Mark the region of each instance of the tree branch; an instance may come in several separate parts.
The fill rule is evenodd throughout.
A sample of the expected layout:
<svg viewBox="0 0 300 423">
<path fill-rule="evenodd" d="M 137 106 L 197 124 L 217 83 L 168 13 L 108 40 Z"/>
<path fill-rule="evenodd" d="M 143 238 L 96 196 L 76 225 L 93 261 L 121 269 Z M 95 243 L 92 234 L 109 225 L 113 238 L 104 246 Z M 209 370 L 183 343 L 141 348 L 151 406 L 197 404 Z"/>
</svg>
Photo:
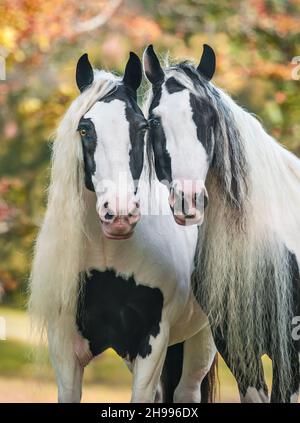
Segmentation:
<svg viewBox="0 0 300 423">
<path fill-rule="evenodd" d="M 103 12 L 86 21 L 82 22 L 77 22 L 74 26 L 74 30 L 77 34 L 80 33 L 92 31 L 104 25 L 108 22 L 110 18 L 114 15 L 117 10 L 121 5 L 123 1 L 124 0 L 110 0 L 107 6 Z"/>
</svg>

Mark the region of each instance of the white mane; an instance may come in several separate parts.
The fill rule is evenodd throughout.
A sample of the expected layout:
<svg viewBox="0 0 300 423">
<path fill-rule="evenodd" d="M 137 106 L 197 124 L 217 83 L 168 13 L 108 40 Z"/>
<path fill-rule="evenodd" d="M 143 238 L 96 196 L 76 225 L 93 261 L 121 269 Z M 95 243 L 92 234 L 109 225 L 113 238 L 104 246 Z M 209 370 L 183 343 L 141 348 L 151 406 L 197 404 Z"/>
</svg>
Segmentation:
<svg viewBox="0 0 300 423">
<path fill-rule="evenodd" d="M 208 208 L 204 225 L 201 229 L 199 254 L 197 266 L 201 288 L 199 293 L 211 312 L 215 325 L 227 330 L 228 350 L 233 362 L 242 361 L 246 373 L 254 378 L 257 371 L 257 346 L 261 353 L 267 352 L 272 354 L 278 365 L 280 393 L 283 397 L 288 392 L 291 373 L 290 352 L 293 290 L 290 257 L 290 252 L 294 254 L 300 264 L 300 161 L 276 142 L 272 137 L 267 134 L 257 119 L 237 105 L 228 95 L 218 89 L 222 101 L 228 106 L 240 134 L 240 141 L 247 163 L 247 182 L 248 190 L 242 210 L 242 226 L 236 226 L 234 212 L 225 200 L 212 171 L 208 177 L 207 186 L 211 201 Z M 269 343 L 271 351 L 264 351 L 261 347 Z"/>
<path fill-rule="evenodd" d="M 46 214 L 36 242 L 32 271 L 30 279 L 30 292 L 29 309 L 32 316 L 42 330 L 50 322 L 55 325 L 60 316 L 70 316 L 74 321 L 76 303 L 79 287 L 79 274 L 83 267 L 85 259 L 85 245 L 87 238 L 85 227 L 84 168 L 81 141 L 77 129 L 80 118 L 87 112 L 96 101 L 102 98 L 119 84 L 120 79 L 112 74 L 104 71 L 94 71 L 94 83 L 74 100 L 59 125 L 53 147 L 51 177 Z"/>
</svg>

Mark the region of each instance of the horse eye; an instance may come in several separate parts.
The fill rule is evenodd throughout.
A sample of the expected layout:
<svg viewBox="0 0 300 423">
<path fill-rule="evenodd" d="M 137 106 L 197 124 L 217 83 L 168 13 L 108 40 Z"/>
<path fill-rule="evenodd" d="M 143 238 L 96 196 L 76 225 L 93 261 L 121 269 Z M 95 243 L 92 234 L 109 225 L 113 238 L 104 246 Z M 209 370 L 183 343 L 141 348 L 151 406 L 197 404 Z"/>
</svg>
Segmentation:
<svg viewBox="0 0 300 423">
<path fill-rule="evenodd" d="M 149 124 L 151 128 L 156 128 L 160 126 L 160 121 L 157 119 L 153 118 L 149 120 Z"/>
<path fill-rule="evenodd" d="M 81 136 L 85 136 L 87 133 L 86 129 L 83 129 L 83 128 L 79 130 L 79 132 Z"/>
</svg>

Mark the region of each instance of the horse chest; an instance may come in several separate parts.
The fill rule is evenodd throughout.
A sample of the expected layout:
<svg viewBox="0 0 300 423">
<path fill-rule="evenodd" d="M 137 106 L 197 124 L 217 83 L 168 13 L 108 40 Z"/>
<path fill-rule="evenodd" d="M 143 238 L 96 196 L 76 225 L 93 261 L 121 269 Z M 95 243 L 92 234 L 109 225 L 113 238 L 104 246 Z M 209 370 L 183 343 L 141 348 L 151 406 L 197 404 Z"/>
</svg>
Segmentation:
<svg viewBox="0 0 300 423">
<path fill-rule="evenodd" d="M 133 277 L 126 280 L 119 276 L 112 270 L 101 272 L 97 270 L 92 270 L 86 280 L 78 302 L 77 317 L 77 325 L 80 332 L 89 342 L 91 352 L 95 357 L 109 347 L 113 348 L 120 356 L 132 360 L 138 355 L 144 357 L 151 353 L 150 336 L 158 336 L 163 304 L 163 296 L 160 289 L 148 287 L 143 285 L 137 285 Z"/>
</svg>

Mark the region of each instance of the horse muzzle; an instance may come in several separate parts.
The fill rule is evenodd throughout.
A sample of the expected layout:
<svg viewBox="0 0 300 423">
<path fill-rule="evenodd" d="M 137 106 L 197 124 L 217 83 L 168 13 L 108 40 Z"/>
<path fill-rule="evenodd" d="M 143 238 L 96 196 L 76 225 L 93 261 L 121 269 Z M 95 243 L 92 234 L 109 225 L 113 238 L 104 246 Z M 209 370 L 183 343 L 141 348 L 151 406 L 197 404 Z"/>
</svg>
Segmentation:
<svg viewBox="0 0 300 423">
<path fill-rule="evenodd" d="M 207 191 L 203 183 L 189 183 L 186 188 L 184 184 L 180 184 L 173 185 L 170 191 L 169 200 L 169 204 L 173 214 L 175 222 L 181 226 L 200 225 L 203 223 L 204 217 L 204 212 L 206 207 L 208 203 L 208 196 Z"/>
<path fill-rule="evenodd" d="M 111 207 L 109 203 L 106 201 L 100 209 L 99 214 L 103 232 L 106 238 L 114 240 L 120 240 L 129 239 L 133 235 L 135 227 L 139 220 L 141 216 L 140 211 L 140 207 L 138 201 L 131 201 L 128 205 L 127 210 L 123 211 L 117 207 L 115 208 Z"/>
</svg>

